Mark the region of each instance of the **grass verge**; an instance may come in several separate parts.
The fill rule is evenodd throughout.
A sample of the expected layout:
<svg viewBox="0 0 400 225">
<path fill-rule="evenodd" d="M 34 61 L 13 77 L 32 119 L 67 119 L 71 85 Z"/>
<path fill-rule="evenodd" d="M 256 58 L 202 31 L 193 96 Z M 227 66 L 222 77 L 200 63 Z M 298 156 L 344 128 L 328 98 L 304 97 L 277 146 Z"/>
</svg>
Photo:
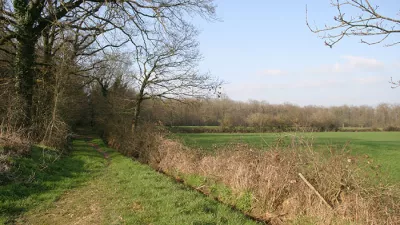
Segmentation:
<svg viewBox="0 0 400 225">
<path fill-rule="evenodd" d="M 26 188 L 19 184 L 10 184 L 1 188 L 1 222 L 14 221 L 18 224 L 256 224 L 256 222 L 248 219 L 242 214 L 233 210 L 229 207 L 219 203 L 211 198 L 206 197 L 186 186 L 175 182 L 174 180 L 156 172 L 151 168 L 125 157 L 111 149 L 104 146 L 102 140 L 91 140 L 92 143 L 101 148 L 102 153 L 106 153 L 107 159 L 87 143 L 83 141 L 74 141 L 74 152 L 69 157 L 65 157 L 48 167 L 42 175 L 37 177 L 33 183 Z M 24 159 L 30 162 L 20 162 L 20 165 L 30 164 L 32 170 L 38 170 L 41 158 L 37 148 L 30 159 Z M 14 219 L 23 212 L 21 217 Z M 83 181 L 88 181 L 83 185 Z"/>
<path fill-rule="evenodd" d="M 33 209 L 37 210 L 48 207 L 56 200 L 67 190 L 82 185 L 82 183 L 90 179 L 104 167 L 105 160 L 89 146 L 83 141 L 74 141 L 75 148 L 79 148 L 79 151 L 74 151 L 69 155 L 65 155 L 60 157 L 59 153 L 53 150 L 34 146 L 28 155 L 14 159 L 15 160 L 13 170 L 11 173 L 13 177 L 13 181 L 0 186 L 0 224 L 13 223 L 16 218 L 21 214 Z"/>
</svg>

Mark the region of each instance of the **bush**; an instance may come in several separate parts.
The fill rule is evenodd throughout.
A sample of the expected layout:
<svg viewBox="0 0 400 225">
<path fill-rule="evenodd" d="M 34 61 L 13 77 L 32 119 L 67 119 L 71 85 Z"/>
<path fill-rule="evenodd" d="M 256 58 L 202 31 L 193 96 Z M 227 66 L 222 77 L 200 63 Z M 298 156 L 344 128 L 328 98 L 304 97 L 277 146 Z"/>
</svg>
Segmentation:
<svg viewBox="0 0 400 225">
<path fill-rule="evenodd" d="M 400 131 L 400 127 L 390 126 L 386 127 L 382 130 L 387 131 Z"/>
<path fill-rule="evenodd" d="M 133 133 L 129 126 L 121 127 L 118 129 L 114 129 L 106 133 L 104 138 L 107 140 L 107 144 L 112 147 L 116 149 L 120 152 L 125 155 L 136 159 L 144 163 L 152 164 L 153 163 L 157 163 L 158 156 L 157 156 L 161 141 L 166 132 L 163 128 L 152 123 L 145 123 L 140 125 Z"/>
<path fill-rule="evenodd" d="M 67 124 L 61 120 L 57 119 L 53 121 L 46 125 L 46 127 L 43 140 L 40 143 L 49 147 L 53 147 L 58 149 L 60 150 L 64 149 L 68 145 L 69 137 L 69 129 Z"/>
</svg>

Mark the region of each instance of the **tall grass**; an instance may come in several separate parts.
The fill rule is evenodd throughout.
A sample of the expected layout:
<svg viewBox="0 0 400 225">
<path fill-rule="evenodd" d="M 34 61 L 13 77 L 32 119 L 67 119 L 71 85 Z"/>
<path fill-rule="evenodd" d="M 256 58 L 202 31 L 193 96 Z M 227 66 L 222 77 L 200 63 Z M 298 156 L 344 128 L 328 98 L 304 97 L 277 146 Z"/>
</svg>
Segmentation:
<svg viewBox="0 0 400 225">
<path fill-rule="evenodd" d="M 330 146 L 328 152 L 315 151 L 311 140 L 294 136 L 289 144 L 283 141 L 269 147 L 267 151 L 253 148 L 243 144 L 237 144 L 226 146 L 213 153 L 206 153 L 190 149 L 178 142 L 166 139 L 161 135 L 153 135 L 140 139 L 141 143 L 152 143 L 151 148 L 147 148 L 146 157 L 141 159 L 157 169 L 171 175 L 178 176 L 182 174 L 199 176 L 204 178 L 204 180 L 211 179 L 227 187 L 237 196 L 247 195 L 251 197 L 251 206 L 248 212 L 257 218 L 261 218 L 274 224 L 289 223 L 302 223 L 307 220 L 317 224 L 400 224 L 400 196 L 399 187 L 392 185 L 388 185 L 378 167 L 374 165 L 367 159 L 349 154 L 346 149 L 336 149 Z M 201 188 L 211 190 L 212 186 L 207 188 L 208 182 L 201 183 Z M 315 190 L 311 188 L 298 174 L 302 174 Z"/>
<path fill-rule="evenodd" d="M 28 153 L 30 149 L 31 144 L 28 138 L 24 135 L 23 131 L 16 129 L 11 129 L 7 128 L 7 129 L 0 125 L 0 185 L 13 178 L 11 172 L 14 162 L 14 158 Z"/>
</svg>

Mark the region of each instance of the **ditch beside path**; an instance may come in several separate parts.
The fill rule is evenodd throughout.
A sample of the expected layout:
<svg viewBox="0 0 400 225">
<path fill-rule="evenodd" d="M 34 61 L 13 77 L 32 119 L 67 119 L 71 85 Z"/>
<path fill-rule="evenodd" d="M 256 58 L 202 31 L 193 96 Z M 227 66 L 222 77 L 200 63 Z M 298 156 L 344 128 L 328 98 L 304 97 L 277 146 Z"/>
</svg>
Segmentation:
<svg viewBox="0 0 400 225">
<path fill-rule="evenodd" d="M 89 181 L 77 188 L 69 190 L 63 194 L 60 198 L 49 207 L 42 209 L 29 211 L 17 221 L 17 224 L 123 224 L 251 224 L 258 224 L 247 218 L 242 214 L 181 184 L 177 183 L 170 178 L 156 172 L 146 165 L 141 164 L 128 158 L 105 146 L 101 140 L 88 138 L 84 139 L 80 138 L 73 143 L 74 149 L 73 155 L 78 152 L 80 155 L 93 154 L 88 151 L 96 151 L 103 157 L 97 157 L 95 163 L 101 162 L 103 166 Z M 93 162 L 93 158 L 83 163 L 89 164 Z M 84 165 L 83 168 L 90 168 L 90 165 Z"/>
</svg>

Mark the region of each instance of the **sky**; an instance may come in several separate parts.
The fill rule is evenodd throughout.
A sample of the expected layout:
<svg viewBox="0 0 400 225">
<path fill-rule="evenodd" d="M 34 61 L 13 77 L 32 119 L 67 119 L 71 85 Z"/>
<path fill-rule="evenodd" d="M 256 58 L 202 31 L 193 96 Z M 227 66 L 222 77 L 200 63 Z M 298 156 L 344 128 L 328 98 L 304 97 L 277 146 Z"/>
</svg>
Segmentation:
<svg viewBox="0 0 400 225">
<path fill-rule="evenodd" d="M 250 1 L 234 0 L 216 0 L 218 21 L 195 20 L 194 22 L 201 32 L 199 36 L 200 48 L 203 58 L 200 64 L 200 69 L 210 73 L 227 83 L 223 87 L 223 91 L 230 99 L 243 101 L 250 100 L 263 100 L 272 104 L 289 103 L 300 105 L 320 105 L 324 106 L 343 105 L 366 105 L 375 106 L 380 103 L 387 103 L 396 104 L 400 103 L 400 88 L 392 89 L 389 83 L 391 77 L 400 81 L 400 44 L 392 47 L 386 47 L 382 44 L 370 46 L 360 43 L 360 37 L 344 39 L 332 48 L 325 46 L 323 40 L 309 30 L 306 25 L 306 14 L 305 9 L 307 4 L 309 21 L 322 27 L 326 24 L 333 24 L 333 18 L 336 12 L 330 5 L 330 0 L 285 0 L 277 1 L 255 0 Z M 370 0 L 374 3 L 380 5 L 379 12 L 385 15 L 390 15 L 399 19 L 400 2 L 396 0 Z M 400 34 L 391 36 L 392 40 L 400 40 Z"/>
</svg>

